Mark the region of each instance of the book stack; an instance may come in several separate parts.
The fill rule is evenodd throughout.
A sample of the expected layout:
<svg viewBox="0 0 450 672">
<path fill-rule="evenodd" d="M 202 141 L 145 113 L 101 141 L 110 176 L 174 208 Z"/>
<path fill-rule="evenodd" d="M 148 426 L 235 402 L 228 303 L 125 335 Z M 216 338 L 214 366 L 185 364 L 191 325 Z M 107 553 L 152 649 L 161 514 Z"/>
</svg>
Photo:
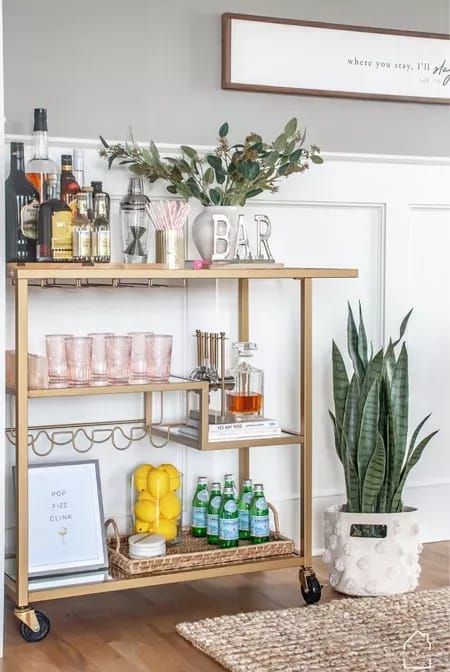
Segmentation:
<svg viewBox="0 0 450 672">
<path fill-rule="evenodd" d="M 282 431 L 279 422 L 275 420 L 267 418 L 260 418 L 252 420 L 221 424 L 210 424 L 208 440 L 211 442 L 218 441 L 234 440 L 244 438 L 262 438 L 280 436 Z M 189 417 L 186 425 L 178 427 L 179 433 L 194 438 L 198 438 L 199 419 L 195 418 Z"/>
</svg>

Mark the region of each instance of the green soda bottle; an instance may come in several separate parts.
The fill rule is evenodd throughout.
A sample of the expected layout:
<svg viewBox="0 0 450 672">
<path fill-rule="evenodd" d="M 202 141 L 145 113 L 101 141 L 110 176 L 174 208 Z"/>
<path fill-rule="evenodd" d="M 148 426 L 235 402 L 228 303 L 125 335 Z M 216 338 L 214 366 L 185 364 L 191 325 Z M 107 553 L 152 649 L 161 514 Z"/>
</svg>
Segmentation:
<svg viewBox="0 0 450 672">
<path fill-rule="evenodd" d="M 225 474 L 224 479 L 224 488 L 229 487 L 233 488 L 233 491 L 236 498 L 237 498 L 237 489 L 235 483 L 233 474 Z"/>
<path fill-rule="evenodd" d="M 219 514 L 222 500 L 221 493 L 221 487 L 220 483 L 213 483 L 211 487 L 207 511 L 207 538 L 208 544 L 215 545 L 219 545 Z"/>
<path fill-rule="evenodd" d="M 231 487 L 225 487 L 219 514 L 219 544 L 221 548 L 227 548 L 239 546 L 239 514 L 234 489 Z"/>
<path fill-rule="evenodd" d="M 207 533 L 207 510 L 209 497 L 207 477 L 199 477 L 196 490 L 192 502 L 192 518 L 191 533 L 193 537 L 206 537 Z"/>
<path fill-rule="evenodd" d="M 253 488 L 251 479 L 243 480 L 243 485 L 238 503 L 239 519 L 239 538 L 242 540 L 246 540 L 250 539 L 250 511 L 253 498 Z"/>
<path fill-rule="evenodd" d="M 254 489 L 254 495 L 250 512 L 250 533 L 251 543 L 256 544 L 267 542 L 270 540 L 269 521 L 269 511 L 266 499 L 265 500 L 264 489 L 262 484 L 255 484 Z"/>
</svg>

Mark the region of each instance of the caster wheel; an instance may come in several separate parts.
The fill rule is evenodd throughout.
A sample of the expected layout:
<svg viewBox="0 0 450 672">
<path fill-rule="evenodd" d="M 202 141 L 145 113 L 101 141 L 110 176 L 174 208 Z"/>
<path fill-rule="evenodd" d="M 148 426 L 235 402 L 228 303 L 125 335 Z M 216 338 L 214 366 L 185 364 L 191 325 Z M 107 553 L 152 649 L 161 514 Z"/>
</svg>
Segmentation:
<svg viewBox="0 0 450 672">
<path fill-rule="evenodd" d="M 40 627 L 38 631 L 34 631 L 25 624 L 20 622 L 20 633 L 23 639 L 28 642 L 32 643 L 42 641 L 48 634 L 50 630 L 50 622 L 47 616 L 41 612 L 36 610 L 35 613 Z"/>
<path fill-rule="evenodd" d="M 302 585 L 301 588 L 302 595 L 305 601 L 308 605 L 314 604 L 320 601 L 321 597 L 321 586 L 317 578 L 313 575 L 306 577 L 306 581 L 308 586 L 308 591 L 306 591 Z"/>
</svg>

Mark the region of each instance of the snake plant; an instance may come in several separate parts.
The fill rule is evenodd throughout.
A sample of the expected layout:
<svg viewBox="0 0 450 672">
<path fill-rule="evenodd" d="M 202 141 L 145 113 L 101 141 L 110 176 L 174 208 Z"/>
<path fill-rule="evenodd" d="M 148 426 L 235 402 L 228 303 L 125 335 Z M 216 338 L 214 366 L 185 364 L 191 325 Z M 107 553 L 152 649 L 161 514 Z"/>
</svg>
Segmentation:
<svg viewBox="0 0 450 672">
<path fill-rule="evenodd" d="M 383 512 L 399 512 L 403 511 L 402 494 L 406 480 L 412 468 L 417 464 L 426 446 L 437 432 L 433 432 L 418 442 L 419 433 L 430 416 L 426 416 L 415 429 L 408 444 L 408 413 L 409 407 L 408 358 L 406 346 L 403 340 L 411 310 L 401 323 L 399 338 L 395 341 L 390 340 L 386 349 L 382 348 L 374 355 L 372 345 L 369 351 L 362 311 L 359 305 L 359 325 L 357 329 L 352 310 L 349 304 L 347 330 L 348 351 L 353 369 L 350 380 L 342 356 L 334 340 L 332 349 L 334 413 L 330 412 L 334 430 L 336 451 L 344 469 L 347 498 L 346 510 L 352 512 L 374 513 Z M 397 347 L 400 351 L 397 357 Z"/>
</svg>

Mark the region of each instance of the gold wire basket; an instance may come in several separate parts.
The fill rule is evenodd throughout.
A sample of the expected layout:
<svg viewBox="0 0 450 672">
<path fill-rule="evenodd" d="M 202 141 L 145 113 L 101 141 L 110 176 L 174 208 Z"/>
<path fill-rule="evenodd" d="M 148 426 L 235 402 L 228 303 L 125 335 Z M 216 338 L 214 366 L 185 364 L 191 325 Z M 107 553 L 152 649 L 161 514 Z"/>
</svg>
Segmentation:
<svg viewBox="0 0 450 672">
<path fill-rule="evenodd" d="M 206 538 L 192 537 L 188 528 L 183 529 L 181 543 L 175 546 L 167 547 L 167 555 L 144 559 L 131 559 L 128 554 L 128 536 L 121 536 L 116 523 L 113 519 L 108 519 L 105 524 L 107 530 L 111 526 L 115 535 L 107 538 L 107 544 L 110 567 L 116 573 L 129 576 L 141 574 L 174 572 L 186 569 L 196 569 L 248 561 L 289 556 L 293 554 L 295 549 L 293 540 L 280 535 L 278 514 L 273 505 L 268 504 L 274 515 L 275 531 L 271 532 L 271 538 L 269 542 L 258 544 L 252 544 L 246 541 L 241 541 L 238 547 L 224 549 L 208 544 Z"/>
</svg>

